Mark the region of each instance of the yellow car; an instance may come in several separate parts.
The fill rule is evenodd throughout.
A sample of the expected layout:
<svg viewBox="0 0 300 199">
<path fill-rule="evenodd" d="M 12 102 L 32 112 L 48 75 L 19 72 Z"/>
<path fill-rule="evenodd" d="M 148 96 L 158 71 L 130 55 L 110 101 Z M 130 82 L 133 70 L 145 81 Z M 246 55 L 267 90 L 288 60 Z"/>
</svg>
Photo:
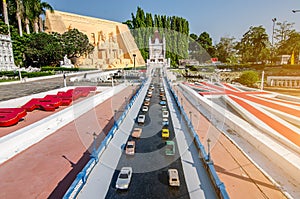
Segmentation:
<svg viewBox="0 0 300 199">
<path fill-rule="evenodd" d="M 165 128 L 163 128 L 162 131 L 162 138 L 164 138 L 168 139 L 169 137 L 169 129 Z"/>
</svg>

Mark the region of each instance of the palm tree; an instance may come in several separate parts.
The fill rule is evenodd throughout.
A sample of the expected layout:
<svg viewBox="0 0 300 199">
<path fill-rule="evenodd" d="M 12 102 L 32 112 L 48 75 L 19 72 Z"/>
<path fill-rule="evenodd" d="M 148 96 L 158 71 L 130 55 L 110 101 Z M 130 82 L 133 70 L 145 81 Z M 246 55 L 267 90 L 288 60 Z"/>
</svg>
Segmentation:
<svg viewBox="0 0 300 199">
<path fill-rule="evenodd" d="M 33 2 L 32 7 L 33 5 L 33 15 L 34 27 L 34 31 L 37 33 L 39 29 L 39 25 L 40 25 L 40 30 L 44 29 L 43 28 L 42 25 L 43 27 L 42 23 L 39 24 L 39 21 L 43 21 L 41 19 L 41 15 L 45 15 L 46 11 L 46 9 L 50 10 L 50 12 L 54 12 L 54 11 L 51 5 L 46 2 L 41 2 L 41 0 L 32 0 Z"/>
<path fill-rule="evenodd" d="M 17 9 L 16 14 L 16 16 L 18 24 L 19 34 L 22 38 L 23 35 L 22 24 L 21 16 L 23 12 L 23 5 L 21 1 L 22 0 L 16 0 Z"/>
<path fill-rule="evenodd" d="M 26 33 L 29 34 L 30 34 L 30 28 L 29 23 L 30 25 L 30 20 L 32 17 L 32 1 L 34 0 L 23 0 L 24 11 L 23 14 L 24 19 L 25 23 Z"/>
<path fill-rule="evenodd" d="M 3 12 L 4 20 L 5 24 L 9 25 L 8 15 L 7 6 L 6 0 L 4 0 L 2 1 L 3 5 Z"/>
</svg>

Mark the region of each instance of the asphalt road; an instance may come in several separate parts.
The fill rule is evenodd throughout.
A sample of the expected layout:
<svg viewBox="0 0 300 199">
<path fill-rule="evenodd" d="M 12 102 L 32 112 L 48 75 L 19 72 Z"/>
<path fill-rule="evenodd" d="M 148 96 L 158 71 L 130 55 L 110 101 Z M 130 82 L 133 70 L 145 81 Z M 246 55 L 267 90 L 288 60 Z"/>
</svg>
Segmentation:
<svg viewBox="0 0 300 199">
<path fill-rule="evenodd" d="M 175 156 L 165 156 L 165 140 L 161 137 L 162 119 L 162 114 L 161 107 L 159 104 L 160 100 L 159 93 L 159 78 L 156 77 L 152 80 L 155 86 L 149 110 L 146 115 L 145 125 L 140 126 L 136 123 L 133 128 L 138 127 L 142 127 L 143 131 L 141 138 L 137 139 L 130 136 L 128 140 L 136 140 L 136 154 L 133 156 L 129 156 L 123 153 L 118 163 L 117 168 L 114 173 L 106 196 L 107 199 L 124 198 L 189 198 L 189 195 L 185 180 L 180 156 L 178 153 L 178 149 L 174 133 L 174 131 L 171 121 L 169 126 L 170 134 L 170 138 L 167 140 L 174 140 L 176 147 L 176 152 Z M 130 185 L 128 190 L 122 191 L 116 189 L 115 185 L 120 169 L 125 166 L 131 166 L 133 169 L 133 173 Z M 168 174 L 167 172 L 169 168 L 175 168 L 179 171 L 180 187 L 170 187 L 168 184 Z M 171 119 L 169 115 L 169 122 Z"/>
<path fill-rule="evenodd" d="M 63 77 L 58 77 L 56 78 L 46 79 L 35 81 L 20 83 L 11 84 L 3 85 L 0 84 L 0 101 L 5 101 L 11 99 L 27 96 L 33 94 L 39 93 L 51 90 L 58 89 L 63 87 Z M 68 81 L 66 84 L 70 86 L 74 84 Z M 66 79 L 69 80 L 69 78 Z"/>
</svg>

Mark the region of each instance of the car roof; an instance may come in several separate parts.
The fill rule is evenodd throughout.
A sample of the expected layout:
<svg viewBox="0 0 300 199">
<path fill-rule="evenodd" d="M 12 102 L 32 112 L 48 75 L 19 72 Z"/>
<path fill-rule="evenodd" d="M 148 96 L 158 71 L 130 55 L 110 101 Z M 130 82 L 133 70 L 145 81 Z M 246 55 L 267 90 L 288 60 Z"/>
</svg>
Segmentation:
<svg viewBox="0 0 300 199">
<path fill-rule="evenodd" d="M 169 145 L 173 145 L 176 144 L 172 141 L 166 141 L 166 144 Z"/>
<path fill-rule="evenodd" d="M 128 141 L 127 144 L 133 144 L 131 145 L 135 144 L 135 141 Z"/>
<path fill-rule="evenodd" d="M 177 169 L 168 169 L 168 172 L 171 177 L 178 177 L 178 173 Z"/>
</svg>

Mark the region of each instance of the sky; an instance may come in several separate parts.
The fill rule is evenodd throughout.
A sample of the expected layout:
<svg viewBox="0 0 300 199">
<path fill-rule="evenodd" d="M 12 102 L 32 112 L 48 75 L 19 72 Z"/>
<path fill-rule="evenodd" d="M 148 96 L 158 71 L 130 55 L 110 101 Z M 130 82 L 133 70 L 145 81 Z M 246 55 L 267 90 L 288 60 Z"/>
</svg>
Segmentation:
<svg viewBox="0 0 300 199">
<path fill-rule="evenodd" d="M 188 20 L 190 27 L 190 33 L 194 33 L 198 35 L 207 31 L 213 40 L 214 44 L 218 43 L 221 37 L 233 37 L 240 40 L 245 32 L 247 32 L 251 26 L 257 26 L 262 25 L 266 30 L 270 38 L 271 37 L 273 24 L 272 19 L 276 18 L 278 23 L 286 21 L 290 23 L 295 23 L 294 27 L 296 31 L 300 31 L 300 0 L 104 0 L 43 0 L 50 4 L 55 10 L 104 19 L 121 22 L 131 19 L 131 13 L 135 14 L 138 6 L 142 8 L 145 12 L 149 12 L 153 14 L 172 16 L 179 16 Z M 299 12 L 293 13 L 292 10 L 299 10 Z"/>
</svg>

